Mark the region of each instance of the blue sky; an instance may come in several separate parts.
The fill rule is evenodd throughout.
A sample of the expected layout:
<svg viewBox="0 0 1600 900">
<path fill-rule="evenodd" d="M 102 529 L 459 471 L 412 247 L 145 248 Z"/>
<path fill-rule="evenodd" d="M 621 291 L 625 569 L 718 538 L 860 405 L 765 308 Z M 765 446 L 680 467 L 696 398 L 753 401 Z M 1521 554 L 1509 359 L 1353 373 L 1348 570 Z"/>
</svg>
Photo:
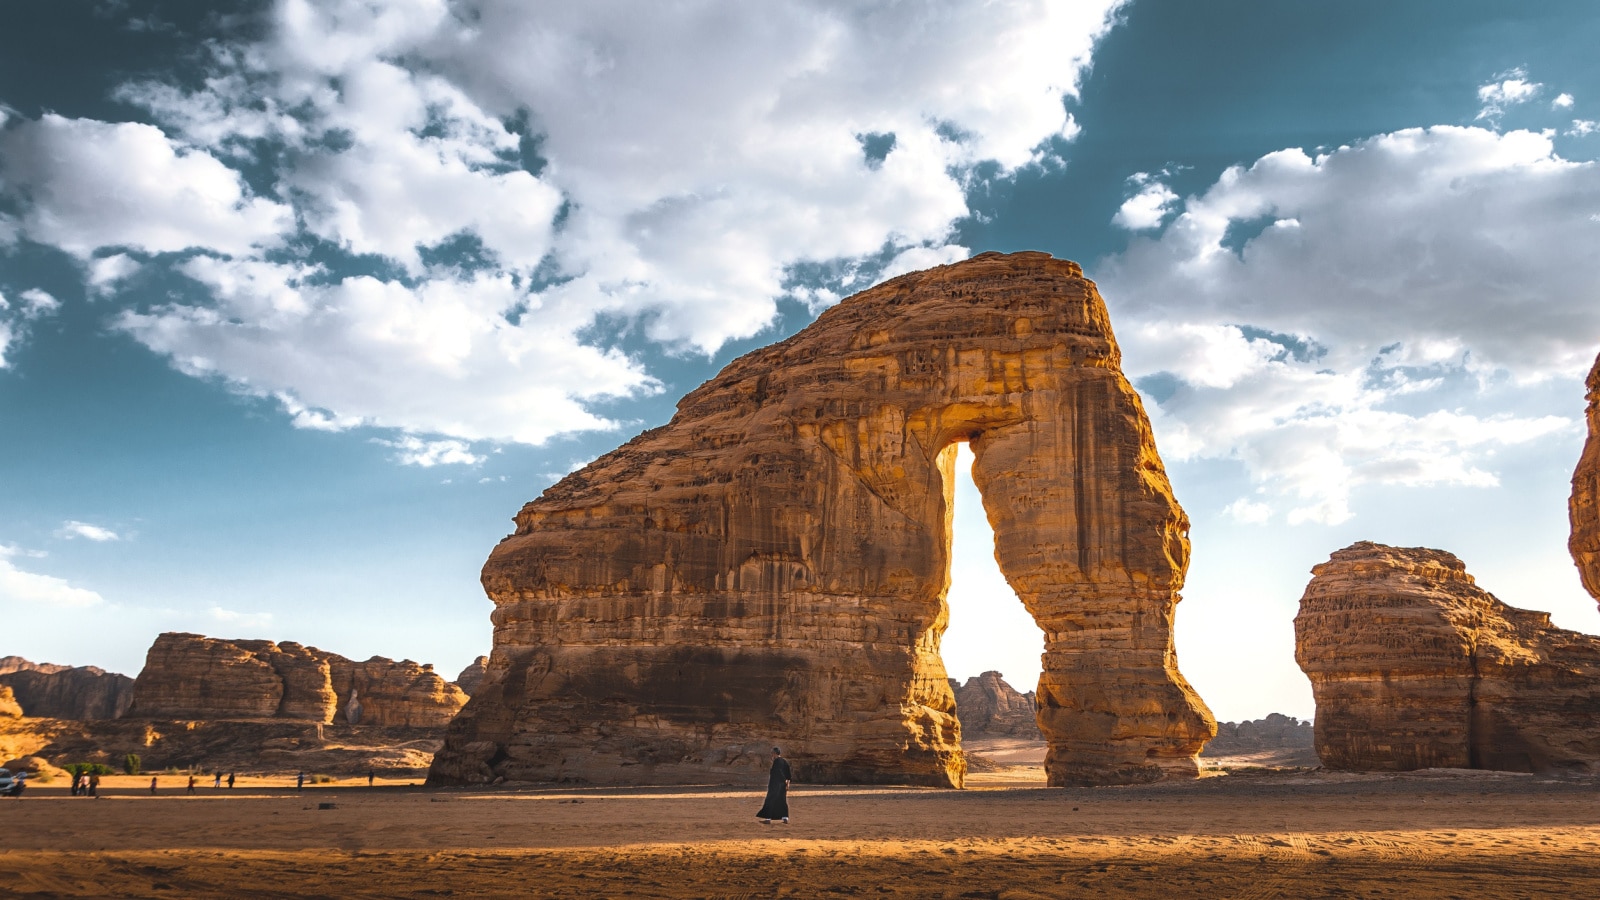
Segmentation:
<svg viewBox="0 0 1600 900">
<path fill-rule="evenodd" d="M 1311 566 L 1358 539 L 1450 549 L 1499 597 L 1592 633 L 1598 623 L 1565 551 L 1567 484 L 1581 445 L 1581 376 L 1600 348 L 1599 13 L 1587 2 L 1083 2 L 553 4 L 424 0 L 199 4 L 131 1 L 25 4 L 0 13 L 0 606 L 8 626 L 0 653 L 135 672 L 153 635 L 174 629 L 312 643 L 350 656 L 412 657 L 453 671 L 489 648 L 488 610 L 476 572 L 518 508 L 561 474 L 670 416 L 675 400 L 741 352 L 795 332 L 828 305 L 889 275 L 990 250 L 1039 249 L 1082 262 L 1107 297 L 1130 376 L 1144 394 L 1179 498 L 1192 517 L 1195 557 L 1178 624 L 1180 665 L 1221 718 L 1312 712 L 1309 688 L 1294 664 L 1291 620 Z M 947 667 L 960 678 L 994 667 L 1025 687 L 1035 678 L 1039 635 L 997 575 L 970 483 L 961 490 Z"/>
</svg>

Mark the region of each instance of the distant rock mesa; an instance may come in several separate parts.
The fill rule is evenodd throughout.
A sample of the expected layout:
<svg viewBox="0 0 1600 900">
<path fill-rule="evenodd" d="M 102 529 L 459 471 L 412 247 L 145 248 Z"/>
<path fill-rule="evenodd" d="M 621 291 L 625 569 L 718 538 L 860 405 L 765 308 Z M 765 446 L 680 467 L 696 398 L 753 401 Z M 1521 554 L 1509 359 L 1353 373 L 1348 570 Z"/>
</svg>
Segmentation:
<svg viewBox="0 0 1600 900">
<path fill-rule="evenodd" d="M 450 728 L 430 774 L 430 783 L 563 780 L 620 783 L 693 782 L 764 773 L 772 745 L 782 746 L 803 781 L 962 785 L 965 772 L 954 699 L 938 651 L 945 626 L 956 443 L 969 441 L 1000 567 L 1047 638 L 1037 720 L 1050 745 L 1046 767 L 1051 784 L 1124 783 L 1198 774 L 1196 755 L 1215 722 L 1177 670 L 1171 622 L 1188 561 L 1187 518 L 1173 496 L 1138 396 L 1124 377 L 1104 302 L 1076 264 L 1039 253 L 985 254 L 961 263 L 904 275 L 841 302 L 795 336 L 743 356 L 681 400 L 674 418 L 564 478 L 522 509 L 483 569 L 482 582 L 493 603 L 494 643 L 485 678 Z"/>
<path fill-rule="evenodd" d="M 968 740 L 980 737 L 1011 737 L 1038 740 L 1042 738 L 1036 719 L 1037 711 L 1034 692 L 1020 693 L 1007 683 L 998 671 L 987 671 L 978 676 L 970 677 L 964 685 L 957 685 L 954 679 L 949 680 L 955 696 L 963 738 Z"/>
<path fill-rule="evenodd" d="M 1573 477 L 1573 488 L 1569 508 L 1572 531 L 1569 546 L 1585 587 L 1593 598 L 1600 602 L 1600 356 L 1587 379 L 1587 411 L 1588 439 Z"/>
<path fill-rule="evenodd" d="M 1389 771 L 1437 767 L 1522 771 L 1595 770 L 1600 761 L 1600 638 L 1554 627 L 1546 613 L 1511 608 L 1477 586 L 1460 559 L 1444 551 L 1360 542 L 1333 554 L 1329 561 L 1315 567 L 1295 620 L 1298 662 L 1312 682 L 1317 707 L 1315 733 L 1317 754 L 1329 769 Z"/>
<path fill-rule="evenodd" d="M 312 722 L 424 727 L 444 727 L 467 700 L 465 692 L 432 671 L 432 666 L 377 657 L 361 662 L 295 643 L 260 640 L 226 640 L 185 633 L 163 633 L 148 651 L 146 665 L 134 683 L 132 704 L 127 715 L 146 718 L 229 719 L 287 718 Z"/>
<path fill-rule="evenodd" d="M 16 656 L 0 657 L 0 683 L 13 691 L 16 701 L 28 717 L 47 717 L 78 720 L 114 719 L 121 716 L 131 703 L 134 679 L 91 666 L 75 667 L 45 663 L 37 664 Z"/>
</svg>

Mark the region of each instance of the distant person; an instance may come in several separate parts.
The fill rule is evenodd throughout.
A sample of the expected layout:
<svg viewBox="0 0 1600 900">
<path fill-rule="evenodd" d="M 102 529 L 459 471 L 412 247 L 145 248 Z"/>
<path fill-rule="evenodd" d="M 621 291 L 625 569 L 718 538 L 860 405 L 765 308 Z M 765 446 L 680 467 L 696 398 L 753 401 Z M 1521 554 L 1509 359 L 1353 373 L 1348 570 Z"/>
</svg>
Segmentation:
<svg viewBox="0 0 1600 900">
<path fill-rule="evenodd" d="M 77 792 L 78 796 L 88 796 L 89 776 L 88 771 L 80 772 L 76 780 Z"/>
<path fill-rule="evenodd" d="M 763 824 L 771 824 L 774 819 L 779 819 L 785 824 L 789 824 L 789 813 L 787 801 L 787 790 L 792 779 L 792 772 L 789 762 L 783 758 L 779 748 L 774 747 L 772 751 L 773 760 L 769 772 L 769 781 L 764 804 L 760 811 L 756 814 Z"/>
<path fill-rule="evenodd" d="M 219 770 L 215 772 L 213 789 L 220 789 L 223 776 L 222 772 Z"/>
<path fill-rule="evenodd" d="M 195 775 L 191 773 L 188 777 L 186 794 L 196 794 L 196 782 L 197 780 Z"/>
<path fill-rule="evenodd" d="M 158 776 L 152 776 L 149 791 L 151 795 L 155 795 L 157 793 L 158 781 Z"/>
<path fill-rule="evenodd" d="M 368 786 L 371 787 L 374 785 L 375 778 L 375 774 L 373 770 L 369 769 L 368 776 Z"/>
<path fill-rule="evenodd" d="M 230 772 L 227 777 L 227 785 L 230 790 L 234 788 L 235 784 L 235 774 Z"/>
<path fill-rule="evenodd" d="M 303 772 L 299 772 L 297 775 L 297 779 L 296 786 L 297 792 L 302 791 L 305 780 L 305 776 Z"/>
<path fill-rule="evenodd" d="M 88 776 L 87 791 L 89 796 L 98 799 L 98 788 L 100 780 L 100 776 L 98 772 L 91 772 Z"/>
<path fill-rule="evenodd" d="M 81 772 L 73 777 L 71 784 L 71 796 L 79 796 L 84 792 L 86 775 Z"/>
</svg>

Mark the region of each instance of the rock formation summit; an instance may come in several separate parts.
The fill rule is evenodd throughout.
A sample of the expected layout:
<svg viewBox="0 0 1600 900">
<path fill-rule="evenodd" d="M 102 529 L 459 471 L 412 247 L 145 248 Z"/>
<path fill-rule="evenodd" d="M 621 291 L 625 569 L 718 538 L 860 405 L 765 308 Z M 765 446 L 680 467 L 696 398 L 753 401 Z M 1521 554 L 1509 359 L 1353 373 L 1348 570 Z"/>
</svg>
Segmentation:
<svg viewBox="0 0 1600 900">
<path fill-rule="evenodd" d="M 1315 741 L 1320 761 L 1331 769 L 1389 771 L 1438 767 L 1527 771 L 1600 770 L 1600 638 L 1554 627 L 1547 613 L 1512 608 L 1478 587 L 1460 559 L 1444 551 L 1360 542 L 1333 554 L 1329 561 L 1315 567 L 1295 620 L 1298 662 L 1312 682 L 1316 702 Z"/>
<path fill-rule="evenodd" d="M 1171 623 L 1188 562 L 1187 519 L 1172 493 L 1139 398 L 1124 377 L 1104 302 L 1076 264 L 1041 253 L 983 254 L 968 261 L 902 276 L 845 300 L 788 340 L 748 353 L 680 401 L 675 417 L 561 480 L 523 508 L 483 569 L 482 582 L 493 603 L 494 642 L 486 676 L 449 730 L 429 776 L 433 783 L 564 780 L 637 784 L 719 780 L 765 770 L 772 745 L 783 747 L 802 781 L 962 785 L 965 770 L 954 700 L 938 651 L 946 625 L 955 444 L 969 441 L 1000 568 L 1047 638 L 1037 696 L 1051 784 L 1124 783 L 1197 773 L 1196 754 L 1214 732 L 1214 719 L 1177 670 Z"/>
<path fill-rule="evenodd" d="M 128 717 L 214 720 L 280 718 L 329 723 L 424 727 L 444 727 L 467 700 L 465 692 L 432 671 L 432 666 L 377 657 L 361 662 L 292 642 L 275 643 L 267 640 L 226 640 L 175 632 L 160 634 L 148 652 L 145 666 L 134 683 Z"/>
<path fill-rule="evenodd" d="M 115 719 L 123 714 L 131 702 L 134 679 L 92 666 L 77 667 L 45 663 L 34 663 L 17 656 L 0 657 L 0 684 L 13 690 L 16 700 L 28 716 L 81 720 Z"/>
<path fill-rule="evenodd" d="M 1037 722 L 1036 698 L 1033 692 L 1022 693 L 1015 690 L 998 671 L 986 671 L 979 675 L 970 677 L 965 684 L 958 685 L 954 679 L 950 680 L 957 705 L 957 713 L 964 738 L 987 737 L 1009 737 L 1036 740 L 1042 739 Z"/>
<path fill-rule="evenodd" d="M 1572 529 L 1569 548 L 1578 567 L 1585 587 L 1593 598 L 1600 602 L 1600 356 L 1587 379 L 1587 411 L 1588 439 L 1573 477 L 1573 488 L 1569 509 Z"/>
</svg>

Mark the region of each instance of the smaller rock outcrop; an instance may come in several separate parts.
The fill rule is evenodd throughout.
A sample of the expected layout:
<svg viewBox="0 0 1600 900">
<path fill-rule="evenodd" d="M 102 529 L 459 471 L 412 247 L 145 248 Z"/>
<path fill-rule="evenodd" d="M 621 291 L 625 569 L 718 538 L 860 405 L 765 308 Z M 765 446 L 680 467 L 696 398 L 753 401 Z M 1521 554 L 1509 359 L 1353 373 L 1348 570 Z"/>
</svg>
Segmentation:
<svg viewBox="0 0 1600 900">
<path fill-rule="evenodd" d="M 1600 731 L 1593 726 L 1600 714 L 1600 638 L 1554 627 L 1547 613 L 1512 608 L 1478 587 L 1460 559 L 1449 553 L 1425 548 L 1398 548 L 1363 541 L 1333 554 L 1328 562 L 1315 566 L 1295 620 L 1297 660 L 1311 681 L 1317 706 L 1315 737 L 1317 753 L 1328 768 L 1371 771 L 1446 767 L 1523 771 L 1600 770 Z"/>
<path fill-rule="evenodd" d="M 124 713 L 132 699 L 133 678 L 91 666 L 76 667 L 46 663 L 34 663 L 17 656 L 0 657 L 0 685 L 10 688 L 27 716 L 82 720 L 115 719 Z"/>
<path fill-rule="evenodd" d="M 148 653 L 146 664 L 136 681 L 129 715 L 150 718 L 227 719 L 285 718 L 320 723 L 344 723 L 383 726 L 443 727 L 465 703 L 468 695 L 432 671 L 432 666 L 377 657 L 360 662 L 298 643 L 257 640 L 222 640 L 189 633 L 160 634 Z"/>
<path fill-rule="evenodd" d="M 1569 547 L 1585 587 L 1593 598 L 1600 602 L 1600 357 L 1587 379 L 1587 412 L 1588 438 L 1572 480 L 1573 487 L 1569 507 L 1571 530 Z"/>
<path fill-rule="evenodd" d="M 488 656 L 478 656 L 473 662 L 463 669 L 456 679 L 455 684 L 470 697 L 483 680 L 487 672 Z"/>
<path fill-rule="evenodd" d="M 1206 745 L 1201 757 L 1233 756 L 1270 752 L 1309 751 L 1314 747 L 1314 723 L 1277 713 L 1272 713 L 1261 719 L 1235 722 L 1219 722 L 1217 736 Z"/>
<path fill-rule="evenodd" d="M 21 718 L 24 714 L 22 708 L 17 702 L 11 688 L 6 686 L 0 686 L 0 717 L 13 718 Z"/>
<path fill-rule="evenodd" d="M 958 686 L 954 679 L 949 679 L 956 698 L 957 712 L 964 740 L 987 737 L 1012 737 L 1042 740 L 1043 736 L 1037 724 L 1037 707 L 1034 692 L 1020 693 L 1007 683 L 999 671 L 987 671 L 978 676 L 970 677 L 965 684 Z"/>
</svg>

